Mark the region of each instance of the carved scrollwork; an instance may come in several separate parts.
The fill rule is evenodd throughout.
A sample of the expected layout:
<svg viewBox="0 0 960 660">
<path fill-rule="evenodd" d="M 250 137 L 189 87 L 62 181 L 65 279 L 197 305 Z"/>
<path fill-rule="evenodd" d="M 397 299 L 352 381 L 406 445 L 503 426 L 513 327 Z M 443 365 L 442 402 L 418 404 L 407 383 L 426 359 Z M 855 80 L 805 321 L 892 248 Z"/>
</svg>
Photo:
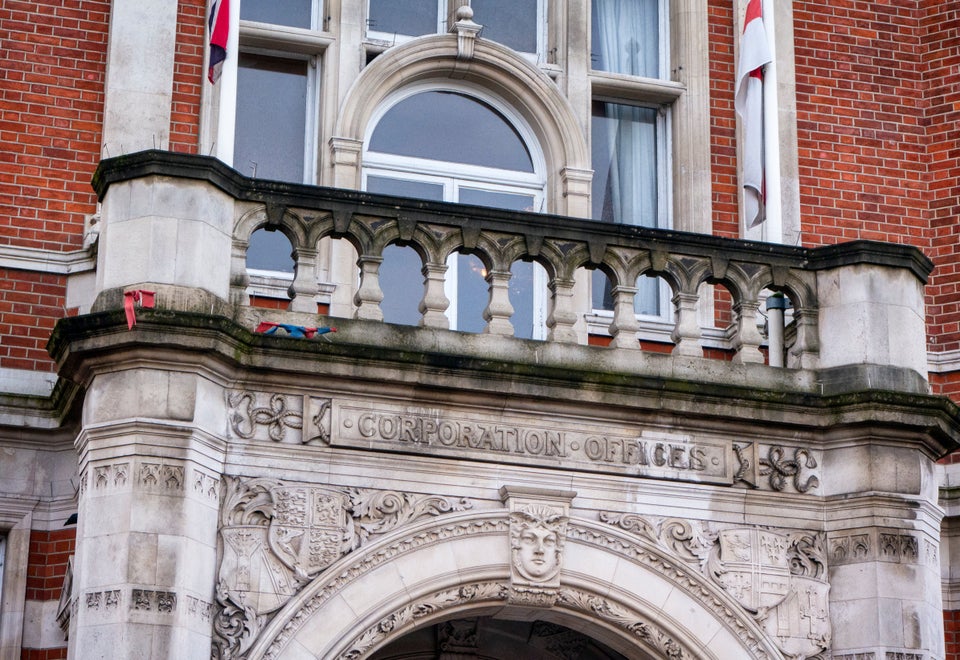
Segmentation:
<svg viewBox="0 0 960 660">
<path fill-rule="evenodd" d="M 645 619 L 621 606 L 603 597 L 570 588 L 562 588 L 559 593 L 558 604 L 576 610 L 589 612 L 614 625 L 629 632 L 638 639 L 659 652 L 660 656 L 672 660 L 682 660 L 695 657 L 676 640 L 664 631 L 652 621 Z"/>
<path fill-rule="evenodd" d="M 813 474 L 805 480 L 802 479 L 801 473 L 804 468 L 811 469 L 818 467 L 817 461 L 806 448 L 794 448 L 793 458 L 784 460 L 786 449 L 778 446 L 770 446 L 768 456 L 759 460 L 760 476 L 769 476 L 769 486 L 774 490 L 780 492 L 786 490 L 788 478 L 792 480 L 793 488 L 800 493 L 805 493 L 819 485 L 819 478 Z"/>
<path fill-rule="evenodd" d="M 465 605 L 488 601 L 502 601 L 506 598 L 507 586 L 503 583 L 491 581 L 475 583 L 441 591 L 415 601 L 388 616 L 362 633 L 356 640 L 352 642 L 347 650 L 335 657 L 339 660 L 358 660 L 396 631 L 411 627 L 419 620 L 441 611 Z"/>
<path fill-rule="evenodd" d="M 228 415 L 231 432 L 236 436 L 243 439 L 250 439 L 254 437 L 259 426 L 266 427 L 269 439 L 278 442 L 285 442 L 287 429 L 292 429 L 299 432 L 303 426 L 303 412 L 294 408 L 286 396 L 279 394 L 270 395 L 268 405 L 257 405 L 258 394 L 247 391 L 229 392 L 227 398 L 230 409 Z M 302 406 L 302 397 L 289 397 L 300 401 Z"/>
<path fill-rule="evenodd" d="M 633 514 L 599 512 L 600 521 L 634 533 L 659 546 L 663 547 L 675 556 L 689 563 L 704 565 L 717 539 L 717 533 L 711 530 L 701 523 L 672 518 L 664 519 L 652 517 L 648 518 Z"/>
<path fill-rule="evenodd" d="M 225 476 L 219 539 L 219 575 L 217 589 L 217 613 L 214 619 L 215 639 L 214 654 L 217 658 L 238 658 L 247 651 L 268 619 L 309 581 L 342 556 L 366 543 L 371 536 L 382 534 L 424 516 L 434 516 L 472 507 L 469 501 L 386 491 L 350 489 L 338 490 L 268 479 L 242 479 Z"/>
<path fill-rule="evenodd" d="M 370 536 L 388 532 L 400 526 L 423 516 L 434 516 L 446 513 L 470 509 L 473 504 L 464 498 L 453 499 L 436 496 L 426 496 L 400 492 L 353 489 L 348 491 L 352 508 L 352 514 L 356 522 L 356 538 L 355 547 L 367 541 Z"/>
</svg>

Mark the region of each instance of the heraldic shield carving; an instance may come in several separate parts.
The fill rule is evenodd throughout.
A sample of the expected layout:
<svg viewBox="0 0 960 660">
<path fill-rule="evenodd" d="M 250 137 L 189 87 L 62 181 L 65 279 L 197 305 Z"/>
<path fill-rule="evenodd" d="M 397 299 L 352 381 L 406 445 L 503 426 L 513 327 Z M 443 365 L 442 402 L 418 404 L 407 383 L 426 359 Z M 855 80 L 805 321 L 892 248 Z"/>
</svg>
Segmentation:
<svg viewBox="0 0 960 660">
<path fill-rule="evenodd" d="M 268 528 L 268 539 L 271 548 L 278 558 L 301 579 L 311 578 L 338 559 L 347 548 L 345 539 L 350 521 L 347 510 L 348 502 L 344 494 L 326 491 L 315 487 L 279 487 L 271 490 L 276 507 Z"/>
<path fill-rule="evenodd" d="M 831 632 L 828 607 L 829 585 L 825 580 L 826 569 L 822 535 L 799 532 L 781 533 L 767 529 L 741 528 L 719 531 L 717 550 L 708 563 L 713 577 L 744 608 L 754 613 L 757 620 L 785 653 L 795 657 L 811 657 L 830 647 Z"/>
<path fill-rule="evenodd" d="M 789 591 L 790 573 L 787 552 L 789 541 L 786 536 L 772 532 L 755 529 L 733 529 L 721 531 L 719 535 L 721 564 L 723 568 L 718 578 L 719 583 L 745 608 L 755 612 L 775 606 L 783 600 Z"/>
</svg>

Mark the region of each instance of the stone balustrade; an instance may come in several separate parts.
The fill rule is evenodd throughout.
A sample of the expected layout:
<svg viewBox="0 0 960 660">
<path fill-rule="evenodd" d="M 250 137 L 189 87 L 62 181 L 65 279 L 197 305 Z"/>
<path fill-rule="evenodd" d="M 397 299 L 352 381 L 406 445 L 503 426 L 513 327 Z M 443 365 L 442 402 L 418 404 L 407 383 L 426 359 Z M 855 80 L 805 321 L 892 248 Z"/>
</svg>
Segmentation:
<svg viewBox="0 0 960 660">
<path fill-rule="evenodd" d="M 289 310 L 316 313 L 318 244 L 325 236 L 350 242 L 357 252 L 360 281 L 354 297 L 356 319 L 382 320 L 379 272 L 385 248 L 394 244 L 412 247 L 422 259 L 424 282 L 420 325 L 430 328 L 448 328 L 444 287 L 448 256 L 458 251 L 474 254 L 483 262 L 489 287 L 486 333 L 513 335 L 508 291 L 511 265 L 518 260 L 540 262 L 549 278 L 548 342 L 573 343 L 579 339 L 574 327 L 584 310 L 575 306 L 575 274 L 580 268 L 603 270 L 612 285 L 614 309 L 609 329 L 614 349 L 639 350 L 634 300 L 638 276 L 653 275 L 666 281 L 673 293 L 673 356 L 702 357 L 699 316 L 704 283 L 724 286 L 732 298 L 734 362 L 763 363 L 758 317 L 762 299 L 768 292 L 782 292 L 791 301 L 792 317 L 786 367 L 825 368 L 853 364 L 877 364 L 911 369 L 926 376 L 923 288 L 933 264 L 914 247 L 862 241 L 817 248 L 783 246 L 550 215 L 404 199 L 349 190 L 280 183 L 244 177 L 213 158 L 149 150 L 101 162 L 93 183 L 104 207 L 97 292 L 151 284 L 201 288 L 226 302 L 248 303 L 246 253 L 251 234 L 261 228 L 280 230 L 291 240 L 295 265 Z"/>
</svg>

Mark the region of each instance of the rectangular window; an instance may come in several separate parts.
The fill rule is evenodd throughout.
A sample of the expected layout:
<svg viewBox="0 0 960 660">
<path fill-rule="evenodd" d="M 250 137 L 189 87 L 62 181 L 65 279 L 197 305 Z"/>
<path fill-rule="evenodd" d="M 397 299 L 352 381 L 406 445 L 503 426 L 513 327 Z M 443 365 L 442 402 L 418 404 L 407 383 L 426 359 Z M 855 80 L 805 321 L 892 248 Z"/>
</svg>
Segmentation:
<svg viewBox="0 0 960 660">
<path fill-rule="evenodd" d="M 540 45 L 541 3 L 537 0 L 472 0 L 471 7 L 474 12 L 473 20 L 483 26 L 480 36 L 505 45 L 519 52 L 528 53 L 537 53 L 541 51 Z"/>
<path fill-rule="evenodd" d="M 312 20 L 314 13 L 315 0 L 284 0 L 280 3 L 276 0 L 242 0 L 239 19 L 306 29 L 313 29 Z M 318 6 L 317 16 L 321 14 Z"/>
<path fill-rule="evenodd" d="M 405 0 L 401 2 L 394 0 L 369 0 L 369 11 L 367 21 L 368 37 L 377 39 L 392 40 L 395 36 L 412 37 L 438 33 L 444 31 L 442 22 L 446 17 L 446 0 Z"/>
<path fill-rule="evenodd" d="M 546 16 L 546 0 L 473 0 L 469 3 L 456 1 L 440 0 L 368 0 L 367 38 L 391 46 L 417 36 L 448 32 L 449 21 L 458 7 L 469 4 L 473 11 L 473 20 L 482 26 L 481 37 L 503 44 L 519 52 L 537 57 L 544 52 Z"/>
<path fill-rule="evenodd" d="M 592 0 L 591 61 L 593 70 L 649 78 L 664 78 L 662 50 L 660 0 Z"/>
<path fill-rule="evenodd" d="M 231 34 L 221 78 L 211 90 L 216 97 L 208 107 L 217 113 L 203 147 L 245 175 L 297 183 L 316 183 L 320 96 L 320 65 L 322 53 L 334 39 L 332 35 L 321 32 L 323 0 L 243 0 L 243 3 L 230 3 L 231 23 L 238 22 L 238 29 Z"/>
<path fill-rule="evenodd" d="M 234 146 L 234 167 L 245 175 L 291 182 L 305 182 L 308 143 L 303 139 L 308 133 L 309 62 L 301 59 L 291 59 L 241 52 L 238 65 L 236 118 Z"/>
</svg>

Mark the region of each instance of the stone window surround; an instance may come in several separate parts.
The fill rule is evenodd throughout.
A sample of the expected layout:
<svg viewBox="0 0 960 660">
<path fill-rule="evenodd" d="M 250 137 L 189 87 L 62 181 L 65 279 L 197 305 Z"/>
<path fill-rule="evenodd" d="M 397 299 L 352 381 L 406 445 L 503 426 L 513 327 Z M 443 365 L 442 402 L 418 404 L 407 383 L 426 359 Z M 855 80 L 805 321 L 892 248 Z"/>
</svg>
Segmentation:
<svg viewBox="0 0 960 660">
<path fill-rule="evenodd" d="M 0 508 L 0 536 L 6 537 L 5 559 L 3 566 L 3 574 L 0 579 L 0 660 L 12 660 L 20 657 L 25 609 L 26 585 L 26 571 L 22 568 L 28 565 L 30 533 L 32 522 L 31 508 L 36 503 L 4 499 Z"/>
</svg>

